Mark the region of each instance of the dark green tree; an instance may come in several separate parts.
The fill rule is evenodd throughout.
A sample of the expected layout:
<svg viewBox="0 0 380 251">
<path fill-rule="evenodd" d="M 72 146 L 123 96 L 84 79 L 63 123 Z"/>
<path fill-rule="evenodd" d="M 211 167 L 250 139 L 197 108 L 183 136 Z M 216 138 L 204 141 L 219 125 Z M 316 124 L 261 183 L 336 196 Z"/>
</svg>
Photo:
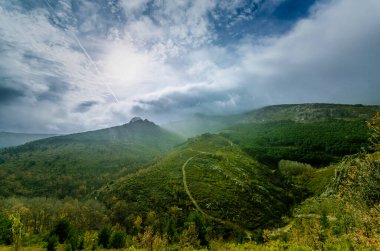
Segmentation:
<svg viewBox="0 0 380 251">
<path fill-rule="evenodd" d="M 169 242 L 171 243 L 175 242 L 178 238 L 178 232 L 176 226 L 175 220 L 174 220 L 171 216 L 165 225 L 165 226 L 163 230 L 164 234 L 168 237 Z"/>
<path fill-rule="evenodd" d="M 58 236 L 59 243 L 63 243 L 68 239 L 70 232 L 71 230 L 72 232 L 72 227 L 70 223 L 67 219 L 61 219 L 57 224 L 55 227 L 52 232 L 52 235 L 54 235 Z"/>
<path fill-rule="evenodd" d="M 59 242 L 58 240 L 58 236 L 56 235 L 50 235 L 47 242 L 47 251 L 56 251 L 56 246 L 57 246 Z"/>
<path fill-rule="evenodd" d="M 120 230 L 118 230 L 112 233 L 110 240 L 110 247 L 118 249 L 126 247 L 125 246 L 127 237 L 125 232 Z"/>
<path fill-rule="evenodd" d="M 200 245 L 208 247 L 209 245 L 209 238 L 205 222 L 204 218 L 200 214 L 199 212 L 195 211 L 194 211 L 189 214 L 187 222 L 194 222 L 196 226 L 196 228 L 198 232 L 198 237 L 200 241 Z"/>
<path fill-rule="evenodd" d="M 83 238 L 75 229 L 71 228 L 68 237 L 67 241 L 66 239 L 66 244 L 70 244 L 71 248 L 72 251 L 76 250 L 80 250 L 84 249 L 84 240 Z"/>
<path fill-rule="evenodd" d="M 102 228 L 100 232 L 99 231 L 98 240 L 98 244 L 102 246 L 104 248 L 108 248 L 112 232 L 110 227 L 109 226 L 105 226 L 107 227 Z"/>
<path fill-rule="evenodd" d="M 1 214 L 0 215 L 0 244 L 10 245 L 12 242 L 12 222 L 7 218 Z"/>
</svg>

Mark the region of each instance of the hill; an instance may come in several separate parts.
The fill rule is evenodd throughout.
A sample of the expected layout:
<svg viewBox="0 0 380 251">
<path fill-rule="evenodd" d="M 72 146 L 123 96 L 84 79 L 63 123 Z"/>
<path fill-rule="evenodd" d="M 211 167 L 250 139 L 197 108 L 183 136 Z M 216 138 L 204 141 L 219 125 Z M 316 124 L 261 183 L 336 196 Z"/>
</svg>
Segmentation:
<svg viewBox="0 0 380 251">
<path fill-rule="evenodd" d="M 376 112 L 380 110 L 380 106 L 346 105 L 324 104 L 299 104 L 297 105 L 281 105 L 265 107 L 251 112 L 244 115 L 244 118 L 234 125 L 222 131 L 222 135 L 228 138 L 243 148 L 243 150 L 261 162 L 274 166 L 282 159 L 294 160 L 320 166 L 328 165 L 330 163 L 339 161 L 345 155 L 357 153 L 368 144 L 368 138 L 369 132 L 367 127 L 365 121 L 370 119 Z"/>
<path fill-rule="evenodd" d="M 359 104 L 355 105 L 343 104 L 308 103 L 307 103 L 305 104 L 290 104 L 267 106 L 244 114 L 242 120 L 241 118 L 240 123 L 250 123 L 276 121 L 293 121 L 297 122 L 310 121 L 325 121 L 334 119 L 351 120 L 355 120 L 359 119 L 364 120 L 369 120 L 374 114 L 380 110 L 380 106 L 376 105 L 368 106 Z"/>
<path fill-rule="evenodd" d="M 293 216 L 288 225 L 280 230 L 274 230 L 271 234 L 273 239 L 286 240 L 288 246 L 305 246 L 317 250 L 327 249 L 336 250 L 379 250 L 380 246 L 379 230 L 380 226 L 380 159 L 379 154 L 367 154 L 362 153 L 354 155 L 347 156 L 341 161 L 332 167 L 334 175 L 330 175 L 330 180 L 322 193 L 309 198 L 295 208 L 293 212 Z"/>
<path fill-rule="evenodd" d="M 255 229 L 261 226 L 268 226 L 278 223 L 282 214 L 287 211 L 287 192 L 281 188 L 280 180 L 270 169 L 254 160 L 240 150 L 240 148 L 222 136 L 209 134 L 205 134 L 199 137 L 190 139 L 184 144 L 176 148 L 172 152 L 155 164 L 148 168 L 122 178 L 113 183 L 102 188 L 96 195 L 101 200 L 105 202 L 114 217 L 113 222 L 120 222 L 126 226 L 130 225 L 137 215 L 145 219 L 149 213 L 153 212 L 164 226 L 171 218 L 178 228 L 183 228 L 186 221 L 191 212 L 196 211 L 213 224 L 219 225 L 223 228 L 232 229 Z"/>
<path fill-rule="evenodd" d="M 56 136 L 57 135 L 51 134 L 38 134 L 18 133 L 4 132 L 0 132 L 0 148 L 17 146 L 20 145 L 33 141 L 45 138 Z"/>
<path fill-rule="evenodd" d="M 5 196 L 17 195 L 28 196 L 54 196 L 63 197 L 67 196 L 80 197 L 127 173 L 134 172 L 150 163 L 176 145 L 183 141 L 182 138 L 161 128 L 148 120 L 135 119 L 124 125 L 100 130 L 69 135 L 52 137 L 28 143 L 18 147 L 1 149 L 0 154 L 0 178 L 2 182 L 0 189 L 0 195 Z"/>
</svg>

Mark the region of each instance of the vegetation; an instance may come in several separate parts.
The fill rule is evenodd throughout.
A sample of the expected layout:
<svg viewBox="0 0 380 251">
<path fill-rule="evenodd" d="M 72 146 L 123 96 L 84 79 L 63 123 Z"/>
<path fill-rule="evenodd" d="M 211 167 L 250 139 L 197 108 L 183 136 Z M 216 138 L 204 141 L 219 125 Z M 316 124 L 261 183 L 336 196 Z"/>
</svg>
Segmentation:
<svg viewBox="0 0 380 251">
<path fill-rule="evenodd" d="M 0 250 L 19 249 L 28 247 L 32 250 L 84 250 L 111 249 L 154 250 L 380 250 L 380 170 L 379 137 L 380 114 L 364 124 L 365 115 L 374 107 L 354 106 L 306 105 L 302 106 L 279 106 L 263 109 L 270 113 L 245 114 L 246 119 L 218 134 L 205 134 L 189 139 L 180 145 L 181 139 L 148 121 L 136 120 L 124 126 L 81 134 L 46 139 L 1 151 L 0 177 L 2 181 L 0 188 Z M 279 121 L 273 118 L 280 110 L 284 113 Z M 339 119 L 331 120 L 331 113 Z"/>
<path fill-rule="evenodd" d="M 304 122 L 284 121 L 265 122 L 259 123 L 239 124 L 232 127 L 222 133 L 223 136 L 227 137 L 240 146 L 245 151 L 254 158 L 261 162 L 274 166 L 282 159 L 294 160 L 307 163 L 318 166 L 327 165 L 332 162 L 336 162 L 345 155 L 357 153 L 364 147 L 368 145 L 368 130 L 364 121 L 360 120 L 347 121 L 337 120 L 329 120 L 327 121 Z"/>
<path fill-rule="evenodd" d="M 180 137 L 167 131 L 148 121 L 139 120 L 122 126 L 90 132 L 49 138 L 33 142 L 14 148 L 7 148 L 0 151 L 0 178 L 2 182 L 0 189 L 0 196 L 24 196 L 31 197 L 40 196 L 64 198 L 66 196 L 82 198 L 109 182 L 146 166 L 174 146 L 183 141 Z"/>
<path fill-rule="evenodd" d="M 279 223 L 281 215 L 288 210 L 286 192 L 281 188 L 280 180 L 266 167 L 253 160 L 245 154 L 236 146 L 220 136 L 207 134 L 190 140 L 153 166 L 122 178 L 111 185 L 102 188 L 96 196 L 105 203 L 111 212 L 111 222 L 114 224 L 118 223 L 127 228 L 134 222 L 137 217 L 148 218 L 148 214 L 154 214 L 156 228 L 167 229 L 163 232 L 168 233 L 169 241 L 176 236 L 175 232 L 181 232 L 187 227 L 186 223 L 194 210 L 201 214 L 204 219 L 215 226 L 210 229 L 214 236 L 240 235 L 246 229 L 254 229 L 261 226 Z M 137 227 L 126 232 L 138 231 Z M 167 230 L 174 227 L 178 230 Z"/>
<path fill-rule="evenodd" d="M 378 161 L 374 160 L 372 155 L 359 154 L 354 156 L 349 156 L 337 165 L 335 178 L 327 188 L 324 193 L 318 196 L 309 198 L 294 210 L 294 217 L 290 224 L 281 231 L 270 235 L 270 239 L 285 240 L 292 245 L 299 245 L 308 246 L 314 249 L 327 249 L 331 248 L 356 249 L 367 249 L 378 250 L 380 247 L 379 237 L 380 215 L 379 205 L 380 201 L 380 193 L 379 186 L 380 170 Z"/>
<path fill-rule="evenodd" d="M 371 121 L 367 121 L 367 125 L 370 130 L 371 133 L 370 138 L 371 145 L 372 147 L 375 151 L 379 151 L 380 149 L 380 114 L 378 111 L 373 117 Z"/>
<path fill-rule="evenodd" d="M 345 121 L 356 120 L 367 120 L 380 110 L 380 106 L 367 106 L 359 104 L 354 105 L 338 104 L 310 103 L 312 104 L 292 104 L 268 106 L 246 113 L 242 119 L 238 122 L 249 123 L 266 122 L 283 121 L 306 122 L 335 120 L 337 119 Z"/>
</svg>

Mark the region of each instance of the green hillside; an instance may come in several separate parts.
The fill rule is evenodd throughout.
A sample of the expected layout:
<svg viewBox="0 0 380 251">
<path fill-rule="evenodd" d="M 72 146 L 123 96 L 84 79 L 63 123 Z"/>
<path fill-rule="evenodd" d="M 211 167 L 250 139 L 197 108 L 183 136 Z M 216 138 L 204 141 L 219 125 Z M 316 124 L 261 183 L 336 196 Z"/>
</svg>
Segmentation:
<svg viewBox="0 0 380 251">
<path fill-rule="evenodd" d="M 95 131 L 49 138 L 33 142 L 14 148 L 5 148 L 0 151 L 0 178 L 2 182 L 0 189 L 0 196 L 23 195 L 21 196 L 57 196 L 61 198 L 66 196 L 81 197 L 107 183 L 129 173 L 134 172 L 152 162 L 173 147 L 184 140 L 180 137 L 161 128 L 150 121 L 138 119 L 127 124 L 111 128 Z"/>
<path fill-rule="evenodd" d="M 240 146 L 250 155 L 259 161 L 271 165 L 275 165 L 282 159 L 294 160 L 308 163 L 319 166 L 323 165 L 327 165 L 332 162 L 337 161 L 345 155 L 351 154 L 359 152 L 361 148 L 368 145 L 368 136 L 369 132 L 364 120 L 352 120 L 348 121 L 336 120 L 328 120 L 326 121 L 294 122 L 295 121 L 274 121 L 266 122 L 237 124 L 222 132 L 222 135 L 228 138 Z"/>
<path fill-rule="evenodd" d="M 205 134 L 186 140 L 163 129 L 151 122 L 137 118 L 125 125 L 96 131 L 44 139 L 13 148 L 8 148 L 0 150 L 0 227 L 11 233 L 15 218 L 19 217 L 25 232 L 24 242 L 29 246 L 36 244 L 46 246 L 53 241 L 58 228 L 63 225 L 72 230 L 71 237 L 57 249 L 80 248 L 79 240 L 84 240 L 86 249 L 102 247 L 111 248 L 132 247 L 145 250 L 191 250 L 195 248 L 209 248 L 213 250 L 329 250 L 379 249 L 380 190 L 379 185 L 380 114 L 375 115 L 372 119 L 366 118 L 379 107 L 320 104 L 269 106 L 252 113 L 266 112 L 249 121 L 234 118 L 235 122 L 217 134 Z M 0 235 L 0 244 L 12 243 L 8 235 Z M 304 114 L 306 119 L 299 120 L 299 114 Z M 102 241 L 108 234 L 108 245 Z M 120 237 L 120 242 L 115 241 L 116 236 Z"/>
<path fill-rule="evenodd" d="M 0 148 L 16 146 L 24 144 L 28 142 L 37 140 L 50 137 L 56 136 L 57 135 L 49 134 L 38 134 L 18 133 L 4 132 L 0 132 Z"/>
<path fill-rule="evenodd" d="M 371 118 L 374 114 L 380 110 L 380 106 L 376 105 L 371 106 L 358 104 L 357 105 L 339 104 L 313 103 L 307 104 L 291 104 L 267 106 L 244 114 L 244 118 L 239 121 L 242 123 L 262 122 L 275 121 L 294 121 L 298 122 L 307 121 L 324 121 L 333 119 L 354 120 L 360 119 L 367 120 Z"/>
<path fill-rule="evenodd" d="M 112 220 L 117 221 L 121 219 L 134 219 L 137 214 L 145 218 L 149 212 L 155 212 L 163 223 L 174 217 L 177 226 L 181 228 L 191 212 L 195 210 L 204 216 L 209 221 L 231 229 L 253 229 L 278 223 L 281 216 L 287 209 L 287 192 L 281 188 L 279 179 L 271 170 L 252 159 L 231 142 L 223 137 L 216 135 L 206 134 L 196 138 L 190 139 L 187 143 L 179 147 L 154 165 L 146 169 L 122 178 L 114 183 L 102 188 L 97 196 L 106 203 L 114 215 L 118 215 Z M 122 220 L 122 224 L 129 225 L 127 220 Z M 122 210 L 119 205 L 123 205 Z"/>
<path fill-rule="evenodd" d="M 329 104 L 298 104 L 296 105 L 278 105 L 265 107 L 245 114 L 241 120 L 237 123 L 222 131 L 223 136 L 228 138 L 240 146 L 247 153 L 259 161 L 269 165 L 274 166 L 282 159 L 304 162 L 318 166 L 324 166 L 340 160 L 343 156 L 359 152 L 362 148 L 368 145 L 368 140 L 369 132 L 367 127 L 365 121 L 370 119 L 376 112 L 380 110 L 380 106 L 349 105 Z"/>
<path fill-rule="evenodd" d="M 294 209 L 292 219 L 288 225 L 279 231 L 277 230 L 272 231 L 272 242 L 280 240 L 286 240 L 288 246 L 302 246 L 318 250 L 379 250 L 380 246 L 380 236 L 379 232 L 380 222 L 380 175 L 379 154 L 358 154 L 345 157 L 342 161 L 331 167 L 329 182 L 324 188 L 321 194 L 311 197 L 298 206 Z"/>
</svg>

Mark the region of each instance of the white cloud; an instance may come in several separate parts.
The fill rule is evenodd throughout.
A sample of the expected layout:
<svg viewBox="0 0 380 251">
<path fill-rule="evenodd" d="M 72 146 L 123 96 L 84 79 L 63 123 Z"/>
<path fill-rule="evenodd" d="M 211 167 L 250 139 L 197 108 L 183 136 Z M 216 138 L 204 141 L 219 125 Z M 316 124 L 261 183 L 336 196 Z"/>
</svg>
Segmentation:
<svg viewBox="0 0 380 251">
<path fill-rule="evenodd" d="M 235 51 L 211 46 L 195 50 L 185 56 L 187 68 L 183 77 L 198 84 L 193 86 L 190 82 L 188 90 L 174 89 L 168 92 L 160 92 L 156 95 L 143 97 L 140 108 L 157 112 L 178 108 L 182 112 L 187 111 L 205 111 L 205 104 L 208 112 L 218 111 L 218 104 L 223 103 L 231 111 L 248 110 L 261 105 L 280 103 L 320 102 L 361 103 L 374 104 L 379 102 L 378 94 L 380 90 L 378 70 L 380 66 L 380 48 L 376 45 L 380 43 L 380 31 L 378 27 L 380 20 L 379 9 L 380 3 L 374 0 L 363 3 L 352 0 L 344 0 L 315 6 L 311 17 L 300 21 L 289 33 L 279 37 L 266 38 L 260 41 L 249 39 L 243 40 L 235 46 Z M 231 94 L 235 97 L 233 102 L 229 102 Z M 163 104 L 174 104 L 170 109 Z M 200 96 L 199 103 L 194 102 Z M 224 66 L 223 61 L 230 62 Z"/>
<path fill-rule="evenodd" d="M 380 31 L 377 27 L 380 20 L 379 10 L 380 6 L 379 1 L 368 1 L 364 3 L 350 0 L 332 2 L 328 5 L 321 5 L 317 6 L 311 18 L 299 22 L 290 33 L 285 36 L 271 40 L 259 49 L 248 46 L 243 63 L 244 71 L 261 87 L 262 91 L 273 91 L 272 95 L 273 99 L 268 102 L 305 102 L 309 101 L 377 103 L 379 99 L 372 94 L 375 89 L 379 90 L 379 85 L 375 84 L 380 80 L 377 73 L 380 65 L 380 49 L 375 45 L 380 43 Z M 365 86 L 371 86 L 372 90 L 368 90 Z M 303 96 L 297 99 L 297 93 Z M 285 94 L 288 98 L 279 98 Z"/>
<path fill-rule="evenodd" d="M 97 36 L 92 33 L 100 20 L 99 7 L 86 0 L 81 7 L 88 10 L 86 22 L 78 23 L 78 31 L 70 24 L 71 31 L 77 34 L 100 70 L 99 73 L 83 52 L 71 32 L 60 29 L 49 23 L 47 10 L 37 8 L 29 11 L 4 6 L 0 11 L 0 87 L 15 89 L 18 103 L 0 107 L 1 128 L 17 128 L 21 131 L 28 127 L 33 131 L 44 131 L 67 132 L 100 128 L 126 122 L 132 115 L 142 115 L 155 118 L 197 112 L 222 113 L 248 110 L 261 105 L 279 103 L 318 102 L 379 103 L 380 79 L 378 72 L 380 65 L 380 30 L 377 26 L 380 22 L 380 2 L 376 0 L 361 2 L 353 0 L 341 0 L 328 2 L 314 6 L 311 17 L 298 22 L 288 33 L 275 37 L 255 39 L 250 36 L 222 45 L 213 43 L 219 35 L 210 22 L 209 14 L 217 15 L 216 8 L 223 9 L 234 18 L 234 9 L 242 5 L 244 1 L 171 1 L 167 0 L 155 1 L 148 7 L 147 0 L 135 1 L 124 0 L 117 6 L 112 5 L 112 13 L 118 13 L 117 7 L 122 7 L 127 20 L 125 24 L 119 23 L 107 31 L 108 36 Z M 70 13 L 73 9 L 67 3 L 59 12 L 60 18 L 70 23 L 78 22 Z M 283 0 L 272 0 L 265 3 L 264 8 L 274 8 Z M 111 87 L 121 101 L 115 104 L 107 87 Z M 80 32 L 86 32 L 86 37 L 80 36 Z M 16 119 L 14 114 L 22 115 Z M 28 121 L 34 121 L 32 127 Z"/>
</svg>

